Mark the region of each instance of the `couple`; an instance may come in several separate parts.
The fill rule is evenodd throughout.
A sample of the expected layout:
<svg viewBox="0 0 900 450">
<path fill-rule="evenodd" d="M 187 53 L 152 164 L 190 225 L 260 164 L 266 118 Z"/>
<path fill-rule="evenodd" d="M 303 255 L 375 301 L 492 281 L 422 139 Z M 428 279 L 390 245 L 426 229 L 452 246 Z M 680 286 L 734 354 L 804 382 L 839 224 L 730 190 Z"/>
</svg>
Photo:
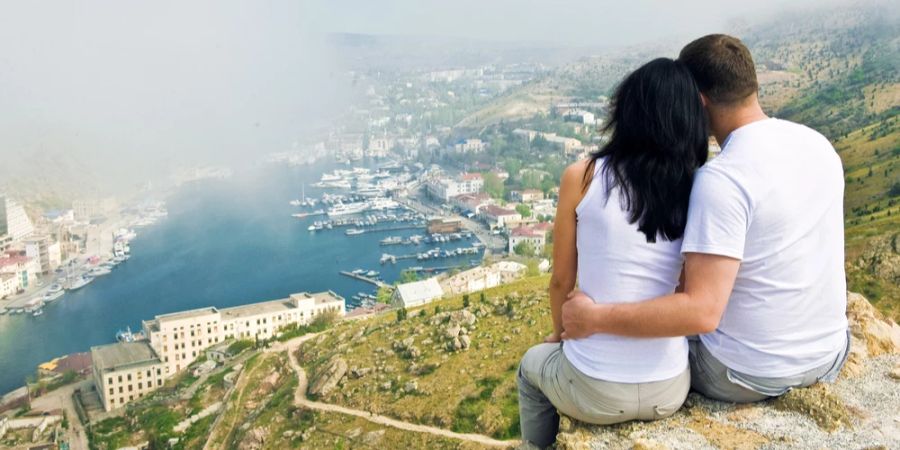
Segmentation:
<svg viewBox="0 0 900 450">
<path fill-rule="evenodd" d="M 588 160 L 571 165 L 563 175 L 554 235 L 554 264 L 550 293 L 554 332 L 522 357 L 518 377 L 521 428 L 524 440 L 542 448 L 554 443 L 558 427 L 557 410 L 582 422 L 605 424 L 666 418 L 680 408 L 690 388 L 710 398 L 731 402 L 755 402 L 836 377 L 849 351 L 843 245 L 843 173 L 840 159 L 825 137 L 804 126 L 766 116 L 758 103 L 755 67 L 748 49 L 736 38 L 711 34 L 686 45 L 676 61 L 660 57 L 628 75 L 615 92 L 608 126 L 613 135 L 604 148 Z M 709 129 L 723 149 L 719 157 L 706 164 Z"/>
</svg>

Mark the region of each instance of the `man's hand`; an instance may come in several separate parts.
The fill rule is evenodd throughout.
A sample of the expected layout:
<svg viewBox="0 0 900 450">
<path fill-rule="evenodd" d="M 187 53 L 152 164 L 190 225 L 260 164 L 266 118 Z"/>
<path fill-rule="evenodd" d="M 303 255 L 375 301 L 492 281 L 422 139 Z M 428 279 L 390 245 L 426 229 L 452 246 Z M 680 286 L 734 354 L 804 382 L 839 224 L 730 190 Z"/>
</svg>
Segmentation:
<svg viewBox="0 0 900 450">
<path fill-rule="evenodd" d="M 579 290 L 576 290 L 568 295 L 568 299 L 562 304 L 562 326 L 564 330 L 561 336 L 562 340 L 583 338 L 595 334 L 594 325 L 591 321 L 598 306 L 591 298 Z"/>
</svg>

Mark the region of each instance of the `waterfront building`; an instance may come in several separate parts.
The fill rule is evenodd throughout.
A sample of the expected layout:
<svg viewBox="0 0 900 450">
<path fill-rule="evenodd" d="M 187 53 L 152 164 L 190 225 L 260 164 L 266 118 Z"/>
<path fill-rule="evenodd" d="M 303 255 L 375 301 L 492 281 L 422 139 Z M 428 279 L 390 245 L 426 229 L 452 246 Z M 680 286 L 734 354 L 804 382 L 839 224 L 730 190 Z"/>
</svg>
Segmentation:
<svg viewBox="0 0 900 450">
<path fill-rule="evenodd" d="M 481 209 L 480 217 L 488 224 L 491 229 L 501 228 L 505 228 L 508 221 L 519 221 L 522 219 L 521 214 L 513 210 L 494 205 L 488 205 Z"/>
<path fill-rule="evenodd" d="M 0 236 L 5 234 L 9 236 L 12 241 L 18 241 L 32 234 L 34 230 L 34 226 L 25 211 L 24 207 L 5 195 L 0 194 Z"/>
<path fill-rule="evenodd" d="M 145 340 L 135 342 L 121 342 L 113 344 L 91 347 L 91 353 L 94 382 L 105 411 L 110 411 L 142 397 L 163 385 L 165 378 L 164 365 L 155 351 Z"/>
<path fill-rule="evenodd" d="M 61 264 L 62 257 L 60 244 L 49 236 L 45 235 L 43 236 L 29 238 L 25 240 L 26 257 L 27 256 L 37 261 L 42 274 L 46 274 L 56 270 Z"/>
<path fill-rule="evenodd" d="M 4 252 L 8 250 L 11 246 L 13 242 L 12 238 L 13 237 L 8 234 L 6 234 L 0 233 L 0 252 Z"/>
<path fill-rule="evenodd" d="M 0 256 L 0 274 L 10 274 L 14 275 L 16 285 L 15 288 L 16 291 L 27 289 L 32 282 L 37 279 L 40 272 L 40 267 L 36 260 L 25 255 L 24 252 L 16 251 L 7 251 L 4 255 Z"/>
<path fill-rule="evenodd" d="M 73 201 L 73 211 L 74 219 L 81 222 L 88 222 L 94 218 L 104 216 L 113 212 L 117 206 L 116 200 L 111 197 L 100 199 L 79 199 Z"/>
<path fill-rule="evenodd" d="M 487 194 L 482 192 L 483 193 L 471 194 L 463 194 L 451 198 L 451 204 L 463 211 L 478 215 L 483 207 L 491 204 L 495 204 L 495 200 Z"/>
<path fill-rule="evenodd" d="M 469 139 L 461 140 L 457 142 L 454 146 L 454 150 L 458 153 L 478 153 L 483 152 L 486 148 L 487 144 L 481 140 L 476 138 L 471 138 Z"/>
<path fill-rule="evenodd" d="M 531 244 L 534 249 L 536 254 L 540 254 L 543 250 L 546 244 L 546 239 L 548 234 L 552 229 L 552 224 L 548 223 L 540 223 L 528 226 L 523 226 L 515 228 L 510 232 L 508 244 L 508 251 L 510 255 L 515 254 L 515 249 L 519 244 L 527 242 Z"/>
<path fill-rule="evenodd" d="M 429 180 L 427 187 L 428 191 L 431 196 L 444 202 L 448 202 L 453 197 L 464 194 L 475 194 L 481 192 L 484 186 L 484 180 L 480 173 L 465 173 L 456 178 L 440 178 Z"/>
<path fill-rule="evenodd" d="M 537 189 L 526 189 L 524 190 L 516 190 L 510 191 L 510 199 L 516 202 L 531 203 L 545 199 L 543 192 Z"/>
<path fill-rule="evenodd" d="M 287 298 L 227 308 L 208 307 L 156 316 L 153 320 L 143 321 L 143 331 L 153 349 L 159 354 L 164 366 L 165 377 L 172 376 L 189 365 L 206 349 L 228 339 L 269 339 L 277 335 L 280 329 L 292 324 L 304 325 L 310 323 L 315 316 L 328 312 L 344 315 L 345 300 L 333 292 L 329 291 L 315 294 L 303 293 L 292 294 Z"/>
<path fill-rule="evenodd" d="M 523 264 L 512 261 L 500 261 L 489 266 L 472 268 L 449 277 L 441 281 L 440 284 L 445 293 L 455 295 L 475 292 L 509 283 L 520 278 L 525 274 L 527 267 Z"/>
<path fill-rule="evenodd" d="M 427 278 L 429 279 L 419 281 L 401 284 L 397 286 L 392 296 L 392 304 L 397 307 L 402 308 L 408 308 L 420 306 L 442 297 L 444 294 L 443 290 L 436 278 Z"/>
<path fill-rule="evenodd" d="M 440 233 L 454 233 L 459 232 L 462 227 L 462 222 L 460 219 L 450 218 L 443 218 L 439 217 L 430 219 L 427 228 L 427 232 L 431 234 Z"/>
<path fill-rule="evenodd" d="M 0 273 L 0 299 L 16 294 L 19 284 L 16 274 L 10 273 Z"/>
</svg>

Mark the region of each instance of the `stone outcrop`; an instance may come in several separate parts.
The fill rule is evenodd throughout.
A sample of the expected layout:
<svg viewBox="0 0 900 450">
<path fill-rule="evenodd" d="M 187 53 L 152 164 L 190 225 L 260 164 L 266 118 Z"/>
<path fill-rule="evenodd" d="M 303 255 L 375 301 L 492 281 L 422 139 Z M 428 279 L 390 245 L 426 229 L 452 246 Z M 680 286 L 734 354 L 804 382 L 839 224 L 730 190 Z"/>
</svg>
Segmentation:
<svg viewBox="0 0 900 450">
<path fill-rule="evenodd" d="M 348 368 L 347 362 L 341 358 L 333 358 L 318 372 L 310 385 L 308 392 L 310 395 L 317 396 L 325 395 L 332 391 L 344 377 L 347 372 Z"/>
<path fill-rule="evenodd" d="M 900 448 L 900 379 L 900 326 L 883 316 L 862 295 L 849 293 L 847 313 L 853 340 L 848 362 L 836 383 L 795 390 L 778 399 L 747 405 L 737 405 L 713 401 L 692 393 L 680 411 L 670 418 L 652 422 L 632 422 L 611 426 L 595 426 L 581 423 L 566 417 L 562 418 L 556 444 L 558 449 L 669 449 L 846 448 Z"/>
</svg>

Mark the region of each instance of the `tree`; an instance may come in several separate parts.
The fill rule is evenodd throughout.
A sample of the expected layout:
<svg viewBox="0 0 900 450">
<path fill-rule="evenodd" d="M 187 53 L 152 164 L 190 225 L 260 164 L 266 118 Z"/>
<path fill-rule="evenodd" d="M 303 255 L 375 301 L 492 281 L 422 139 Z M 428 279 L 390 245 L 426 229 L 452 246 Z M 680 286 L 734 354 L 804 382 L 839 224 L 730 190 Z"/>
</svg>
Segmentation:
<svg viewBox="0 0 900 450">
<path fill-rule="evenodd" d="M 522 241 L 515 245 L 513 249 L 515 254 L 520 256 L 531 257 L 535 256 L 536 251 L 534 246 L 531 242 L 527 241 Z"/>
<path fill-rule="evenodd" d="M 518 204 L 515 209 L 520 215 L 524 218 L 530 217 L 532 213 L 531 209 L 528 205 L 524 204 Z"/>
<path fill-rule="evenodd" d="M 419 281 L 419 277 L 416 271 L 409 270 L 405 270 L 401 272 L 398 282 L 401 284 Z"/>
<path fill-rule="evenodd" d="M 407 311 L 405 308 L 401 308 L 397 310 L 396 317 L 396 321 L 399 322 L 404 321 L 407 317 Z"/>
<path fill-rule="evenodd" d="M 470 304 L 469 294 L 464 294 L 463 297 L 463 308 L 467 308 L 471 305 Z"/>
<path fill-rule="evenodd" d="M 383 286 L 378 288 L 376 295 L 376 301 L 380 303 L 387 304 L 391 304 L 392 295 L 392 291 L 387 287 Z"/>
<path fill-rule="evenodd" d="M 499 179 L 497 175 L 491 172 L 487 172 L 483 174 L 484 184 L 484 190 L 492 197 L 498 199 L 502 199 L 504 195 L 505 190 L 503 181 Z"/>
</svg>

